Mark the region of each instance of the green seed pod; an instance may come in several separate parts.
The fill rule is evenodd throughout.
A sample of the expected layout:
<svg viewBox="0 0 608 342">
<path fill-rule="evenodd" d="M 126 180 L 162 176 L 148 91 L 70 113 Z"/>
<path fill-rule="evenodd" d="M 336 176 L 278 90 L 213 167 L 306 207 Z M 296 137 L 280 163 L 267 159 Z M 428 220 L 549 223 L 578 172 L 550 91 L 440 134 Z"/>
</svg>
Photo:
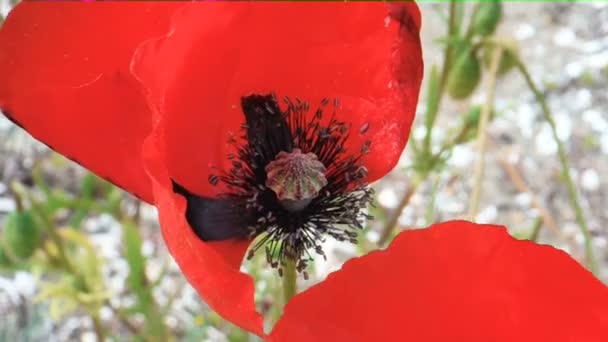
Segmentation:
<svg viewBox="0 0 608 342">
<path fill-rule="evenodd" d="M 33 254 L 40 244 L 41 236 L 33 214 L 29 211 L 24 211 L 22 212 L 14 212 L 9 215 L 6 220 L 3 236 L 3 246 L 6 250 L 5 252 L 10 256 L 20 259 L 26 259 L 33 255 Z"/>
<path fill-rule="evenodd" d="M 448 77 L 447 84 L 447 90 L 451 97 L 455 99 L 464 99 L 471 95 L 478 85 L 481 77 L 481 67 L 474 50 L 469 50 L 462 53 L 456 60 Z"/>
<path fill-rule="evenodd" d="M 516 58 L 513 53 L 513 50 L 509 50 L 503 49 L 501 59 L 498 68 L 497 72 L 499 76 L 503 76 L 516 66 Z M 495 47 L 489 45 L 484 47 L 483 52 L 483 61 L 485 66 L 489 69 L 493 55 Z"/>
<path fill-rule="evenodd" d="M 502 6 L 500 1 L 494 0 L 496 1 L 484 1 L 478 2 L 475 8 L 472 20 L 472 29 L 473 33 L 483 36 L 491 35 L 495 30 L 501 18 L 502 12 Z"/>
</svg>

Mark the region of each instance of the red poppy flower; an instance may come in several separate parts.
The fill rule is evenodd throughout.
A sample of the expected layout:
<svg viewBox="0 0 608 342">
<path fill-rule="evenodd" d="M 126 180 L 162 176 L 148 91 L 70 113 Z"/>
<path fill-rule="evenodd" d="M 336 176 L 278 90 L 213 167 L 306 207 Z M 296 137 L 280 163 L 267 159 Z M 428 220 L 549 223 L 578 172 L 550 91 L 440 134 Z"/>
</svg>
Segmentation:
<svg viewBox="0 0 608 342">
<path fill-rule="evenodd" d="M 252 279 L 238 270 L 251 238 L 264 233 L 266 245 L 253 245 L 253 251 L 263 247 L 271 264 L 280 269 L 284 257 L 298 259 L 303 272 L 309 251 L 323 254 L 318 242 L 327 236 L 347 240 L 353 239 L 364 215 L 358 210 L 371 200 L 366 184 L 382 176 L 395 165 L 408 137 L 423 73 L 419 37 L 420 16 L 414 3 L 221 3 L 35 3 L 21 3 L 10 15 L 0 33 L 0 72 L 5 80 L 0 86 L 0 108 L 37 138 L 157 207 L 163 235 L 170 251 L 192 285 L 218 313 L 243 328 L 263 336 L 262 319 L 254 309 Z M 340 298 L 337 288 L 365 290 L 359 293 L 362 309 L 392 324 L 398 322 L 397 305 L 410 306 L 411 310 L 451 310 L 455 305 L 441 307 L 452 293 L 439 294 L 436 279 L 442 280 L 463 292 L 472 281 L 501 285 L 508 274 L 482 273 L 488 253 L 466 254 L 494 241 L 492 236 L 467 227 L 452 230 L 444 228 L 404 234 L 389 250 L 354 261 L 322 284 L 294 298 L 270 339 L 296 340 L 314 336 L 343 336 L 354 311 L 349 306 L 331 309 L 310 300 L 326 300 L 329 295 Z M 530 258 L 545 253 L 552 266 L 566 266 L 577 279 L 566 286 L 602 293 L 601 285 L 564 256 L 556 257 L 553 250 L 534 247 Z M 391 286 L 407 288 L 415 283 L 405 276 L 421 277 L 427 306 L 390 292 Z M 369 319 L 368 323 L 348 328 L 359 336 L 370 336 L 381 322 Z M 451 257 L 449 245 L 461 254 L 462 261 L 449 268 L 443 267 Z M 427 264 L 414 267 L 427 250 L 442 251 Z M 336 314 L 303 318 L 315 306 Z M 468 270 L 467 278 L 458 278 L 449 271 Z M 446 326 L 446 334 L 456 331 L 458 320 Z M 480 310 L 492 310 L 486 301 L 478 300 Z M 511 293 L 514 288 L 503 286 L 495 293 Z M 522 277 L 527 275 L 526 260 L 522 260 Z M 378 275 L 374 272 L 391 269 L 394 273 Z M 515 294 L 514 303 L 529 299 Z M 398 272 L 397 262 L 404 263 L 403 273 Z M 283 177 L 292 172 L 306 177 Z M 516 247 L 507 257 L 521 253 Z"/>
<path fill-rule="evenodd" d="M 322 253 L 318 243 L 327 236 L 352 241 L 364 217 L 359 210 L 372 199 L 365 184 L 387 173 L 396 163 L 408 137 L 422 76 L 421 54 L 418 34 L 420 21 L 416 4 L 272 3 L 46 3 L 22 3 L 10 14 L 0 35 L 0 69 L 6 81 L 0 87 L 0 105 L 6 114 L 36 137 L 95 172 L 158 207 L 163 234 L 168 247 L 184 273 L 205 300 L 223 316 L 246 329 L 262 334 L 262 320 L 254 308 L 252 279 L 238 270 L 245 251 L 253 237 L 267 232 L 266 245 L 256 244 L 252 250 L 264 248 L 272 265 L 280 269 L 285 257 L 299 259 L 299 270 L 304 271 L 309 251 Z M 306 174 L 307 183 L 295 184 L 281 175 L 289 172 Z"/>
<path fill-rule="evenodd" d="M 158 121 L 154 137 L 147 142 L 145 153 L 167 246 L 190 281 L 210 305 L 237 325 L 261 333 L 261 319 L 253 307 L 253 283 L 237 271 L 250 237 L 266 232 L 265 238 L 251 249 L 264 248 L 270 263 L 280 269 L 284 257 L 299 259 L 298 269 L 305 270 L 308 250 L 322 254 L 318 243 L 326 234 L 341 239 L 353 239 L 361 217 L 359 210 L 371 197 L 363 182 L 379 178 L 394 166 L 405 144 L 413 118 L 422 74 L 421 54 L 418 34 L 420 18 L 414 3 L 390 7 L 383 4 L 303 3 L 193 4 L 176 14 L 170 34 L 142 46 L 134 58 L 134 73 L 146 87 Z M 290 158 L 309 164 L 303 172 L 314 172 L 315 160 L 327 166 L 326 179 L 309 176 L 310 183 L 296 185 L 281 198 L 281 190 L 291 185 L 281 184 L 269 191 L 272 162 L 287 163 Z M 229 237 L 244 237 L 245 241 L 206 243 L 201 241 L 223 240 Z M 297 196 L 308 193 L 319 195 L 311 202 Z M 349 229 L 334 229 L 332 223 L 345 223 Z M 294 152 L 282 160 L 278 157 L 281 151 Z M 173 189 L 187 198 L 187 204 L 175 193 Z M 192 230 L 183 220 L 184 209 Z M 306 210 L 294 213 L 303 204 Z M 291 97 L 286 103 L 277 98 Z M 323 193 L 317 193 L 324 181 Z"/>
</svg>

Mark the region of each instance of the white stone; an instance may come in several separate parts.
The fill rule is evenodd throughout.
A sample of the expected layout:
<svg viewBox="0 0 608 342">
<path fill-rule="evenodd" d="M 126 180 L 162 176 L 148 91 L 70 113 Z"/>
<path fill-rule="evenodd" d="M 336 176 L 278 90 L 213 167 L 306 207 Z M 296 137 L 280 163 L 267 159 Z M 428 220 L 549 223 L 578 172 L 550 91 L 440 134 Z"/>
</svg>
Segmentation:
<svg viewBox="0 0 608 342">
<path fill-rule="evenodd" d="M 582 188 L 587 191 L 593 192 L 598 190 L 600 186 L 600 181 L 599 176 L 597 171 L 593 169 L 587 169 L 582 172 L 580 181 L 581 183 Z"/>
<path fill-rule="evenodd" d="M 80 342 L 99 342 L 95 334 L 94 333 L 90 331 L 86 331 L 85 333 L 84 331 L 80 337 Z"/>
<path fill-rule="evenodd" d="M 558 147 L 552 135 L 551 129 L 548 123 L 543 123 L 540 130 L 536 136 L 535 140 L 535 144 L 537 152 L 542 155 L 554 155 L 557 151 Z"/>
<path fill-rule="evenodd" d="M 155 248 L 155 246 L 153 242 L 149 240 L 145 240 L 142 242 L 142 246 L 141 251 L 143 256 L 146 257 L 150 257 L 153 255 Z"/>
<path fill-rule="evenodd" d="M 606 118 L 602 114 L 599 110 L 595 109 L 588 109 L 583 112 L 582 116 L 582 120 L 589 125 L 591 129 L 597 132 L 604 133 L 608 133 L 608 122 Z"/>
<path fill-rule="evenodd" d="M 518 193 L 515 197 L 515 201 L 519 207 L 526 208 L 527 208 L 531 205 L 532 199 L 532 195 L 531 197 L 530 193 L 525 192 L 523 193 Z"/>
<path fill-rule="evenodd" d="M 557 136 L 561 141 L 565 141 L 569 139 L 571 134 L 573 125 L 572 120 L 569 114 L 561 112 L 555 114 L 556 127 Z"/>
<path fill-rule="evenodd" d="M 496 219 L 498 212 L 497 213 L 497 208 L 494 206 L 487 206 L 479 212 L 476 216 L 476 222 L 481 223 L 493 223 Z"/>
<path fill-rule="evenodd" d="M 380 205 L 386 208 L 391 208 L 391 209 L 396 207 L 399 201 L 399 200 L 393 188 L 387 188 L 384 188 L 379 192 L 378 197 L 378 201 Z"/>
<path fill-rule="evenodd" d="M 0 197 L 0 212 L 11 212 L 15 210 L 16 208 L 16 206 L 14 202 L 11 198 L 2 197 L 1 199 Z"/>
<path fill-rule="evenodd" d="M 554 43 L 559 46 L 564 47 L 572 46 L 576 43 L 577 39 L 575 32 L 570 28 L 568 27 L 563 27 L 558 29 L 553 38 Z"/>
<path fill-rule="evenodd" d="M 514 33 L 515 38 L 519 40 L 525 40 L 531 38 L 535 35 L 537 31 L 535 27 L 527 23 L 521 23 L 517 28 Z"/>
<path fill-rule="evenodd" d="M 517 112 L 512 115 L 514 117 L 519 130 L 523 137 L 528 138 L 534 134 L 532 129 L 536 114 L 531 105 L 527 104 L 523 104 L 518 108 Z"/>
<path fill-rule="evenodd" d="M 369 230 L 366 235 L 367 240 L 370 242 L 374 243 L 378 242 L 380 238 L 380 234 L 377 231 L 373 230 Z"/>
<path fill-rule="evenodd" d="M 585 68 L 583 64 L 579 62 L 571 62 L 566 64 L 565 71 L 567 75 L 571 78 L 576 78 L 580 77 L 583 73 Z"/>
<path fill-rule="evenodd" d="M 472 150 L 470 146 L 462 145 L 458 145 L 453 148 L 451 156 L 448 163 L 452 166 L 462 168 L 467 168 L 471 166 L 474 160 L 474 155 Z"/>
<path fill-rule="evenodd" d="M 600 139 L 600 145 L 601 149 L 604 154 L 608 154 L 608 133 L 605 133 L 604 135 L 603 133 Z"/>
</svg>

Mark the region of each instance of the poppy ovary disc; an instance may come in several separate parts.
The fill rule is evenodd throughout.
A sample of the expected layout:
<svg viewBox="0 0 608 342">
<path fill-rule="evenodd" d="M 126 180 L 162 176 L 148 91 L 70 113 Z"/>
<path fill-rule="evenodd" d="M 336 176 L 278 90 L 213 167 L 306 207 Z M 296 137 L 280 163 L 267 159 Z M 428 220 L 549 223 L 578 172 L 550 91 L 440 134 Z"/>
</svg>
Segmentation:
<svg viewBox="0 0 608 342">
<path fill-rule="evenodd" d="M 320 162 L 315 154 L 311 152 L 304 154 L 299 148 L 295 148 L 290 152 L 279 152 L 275 159 L 266 166 L 265 170 L 267 174 L 266 186 L 272 190 L 276 195 L 281 205 L 287 210 L 291 212 L 299 211 L 303 209 L 318 195 L 320 190 L 328 183 L 325 175 L 326 167 Z"/>
</svg>

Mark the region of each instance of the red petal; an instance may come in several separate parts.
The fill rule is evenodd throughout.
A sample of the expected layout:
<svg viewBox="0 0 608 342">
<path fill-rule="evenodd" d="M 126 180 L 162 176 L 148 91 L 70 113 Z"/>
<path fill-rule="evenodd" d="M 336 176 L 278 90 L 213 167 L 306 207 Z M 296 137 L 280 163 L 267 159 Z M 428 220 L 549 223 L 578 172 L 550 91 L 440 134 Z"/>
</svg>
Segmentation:
<svg viewBox="0 0 608 342">
<path fill-rule="evenodd" d="M 150 114 L 138 83 L 130 73 L 130 61 L 137 46 L 143 41 L 167 32 L 171 12 L 184 4 L 168 3 L 105 2 L 101 3 L 28 1 L 16 6 L 8 17 L 0 32 L 0 106 L 4 112 L 36 138 L 105 178 L 148 201 L 152 200 L 151 188 L 139 157 L 143 139 L 151 130 Z"/>
<path fill-rule="evenodd" d="M 240 107 L 240 98 L 246 94 L 276 92 L 278 97 L 298 97 L 310 102 L 314 109 L 324 97 L 341 99 L 338 117 L 354 125 L 348 148 L 357 153 L 364 139 L 371 139 L 373 151 L 366 161 L 372 181 L 390 170 L 396 163 L 406 142 L 414 115 L 422 74 L 422 64 L 419 37 L 419 13 L 415 3 L 404 3 L 389 9 L 384 3 L 326 3 L 312 2 L 292 3 L 270 2 L 204 2 L 192 4 L 174 16 L 172 30 L 164 39 L 148 44 L 138 51 L 133 70 L 148 88 L 151 101 L 167 119 L 166 135 L 169 150 L 168 161 L 169 172 L 180 184 L 199 194 L 213 194 L 214 190 L 207 185 L 207 177 L 211 166 L 222 167 L 231 148 L 225 144 L 230 132 L 237 132 L 245 119 Z M 369 134 L 363 138 L 358 132 L 363 123 L 369 123 Z"/>
<path fill-rule="evenodd" d="M 166 164 L 166 151 L 163 141 L 159 137 L 161 130 L 157 128 L 144 144 L 144 158 L 147 170 L 152 180 L 155 204 L 158 209 L 161 228 L 163 237 L 170 252 L 190 283 L 207 303 L 212 308 L 229 321 L 244 329 L 263 336 L 263 321 L 261 315 L 255 311 L 254 296 L 254 284 L 252 278 L 239 271 L 244 254 L 250 241 L 226 241 L 210 243 L 205 243 L 197 237 L 189 226 L 185 218 L 186 203 L 183 197 L 177 195 L 173 192 Z"/>
<path fill-rule="evenodd" d="M 272 341 L 598 341 L 608 341 L 608 288 L 564 252 L 527 241 L 518 241 L 509 236 L 502 226 L 478 225 L 462 221 L 454 221 L 435 225 L 427 229 L 407 231 L 399 235 L 389 248 L 346 263 L 342 270 L 330 275 L 324 282 L 293 298 L 271 335 Z"/>
</svg>

